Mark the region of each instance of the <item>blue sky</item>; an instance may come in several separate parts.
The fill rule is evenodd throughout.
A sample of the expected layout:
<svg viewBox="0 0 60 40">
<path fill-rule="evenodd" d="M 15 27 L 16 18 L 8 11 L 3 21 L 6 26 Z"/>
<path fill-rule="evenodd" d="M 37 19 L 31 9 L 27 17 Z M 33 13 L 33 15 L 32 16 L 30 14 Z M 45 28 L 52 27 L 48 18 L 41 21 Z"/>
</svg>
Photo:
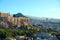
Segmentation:
<svg viewBox="0 0 60 40">
<path fill-rule="evenodd" d="M 0 12 L 8 12 L 12 14 L 16 14 L 16 13 L 20 12 L 25 15 L 33 16 L 40 17 L 44 17 L 55 18 L 59 18 L 60 20 L 60 0 L 0 0 Z"/>
</svg>

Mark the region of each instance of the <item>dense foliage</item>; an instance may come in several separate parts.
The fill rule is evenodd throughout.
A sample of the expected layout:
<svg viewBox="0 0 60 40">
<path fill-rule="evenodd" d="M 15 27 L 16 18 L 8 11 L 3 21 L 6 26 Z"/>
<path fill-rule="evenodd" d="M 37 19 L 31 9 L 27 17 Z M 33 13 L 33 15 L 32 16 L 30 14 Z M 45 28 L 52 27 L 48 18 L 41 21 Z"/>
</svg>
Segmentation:
<svg viewBox="0 0 60 40">
<path fill-rule="evenodd" d="M 24 26 L 17 28 L 17 29 L 13 27 L 14 28 L 10 27 L 12 28 L 1 28 L 0 31 L 0 39 L 4 40 L 3 39 L 9 40 L 8 39 L 7 37 L 15 37 L 19 35 L 24 35 L 28 37 L 34 37 L 33 34 L 36 33 L 49 33 L 56 36 L 57 35 L 57 31 L 53 29 L 42 29 L 35 27 Z"/>
</svg>

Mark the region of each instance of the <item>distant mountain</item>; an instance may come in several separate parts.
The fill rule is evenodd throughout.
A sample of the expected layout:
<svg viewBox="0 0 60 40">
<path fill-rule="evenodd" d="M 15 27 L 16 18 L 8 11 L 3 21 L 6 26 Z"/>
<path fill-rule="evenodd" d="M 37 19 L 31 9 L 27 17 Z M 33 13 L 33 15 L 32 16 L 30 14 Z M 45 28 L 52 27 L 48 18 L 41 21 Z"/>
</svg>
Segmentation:
<svg viewBox="0 0 60 40">
<path fill-rule="evenodd" d="M 60 19 L 49 18 L 41 17 L 40 19 L 40 17 L 28 16 L 26 17 L 30 18 L 30 22 L 33 23 L 45 22 L 51 22 L 56 23 L 60 23 Z"/>
<path fill-rule="evenodd" d="M 52 18 L 40 17 L 30 16 L 26 16 L 32 19 L 41 20 L 47 20 L 54 19 Z"/>
<path fill-rule="evenodd" d="M 18 14 L 13 14 L 13 17 L 27 17 L 25 16 L 21 13 L 16 13 Z"/>
</svg>

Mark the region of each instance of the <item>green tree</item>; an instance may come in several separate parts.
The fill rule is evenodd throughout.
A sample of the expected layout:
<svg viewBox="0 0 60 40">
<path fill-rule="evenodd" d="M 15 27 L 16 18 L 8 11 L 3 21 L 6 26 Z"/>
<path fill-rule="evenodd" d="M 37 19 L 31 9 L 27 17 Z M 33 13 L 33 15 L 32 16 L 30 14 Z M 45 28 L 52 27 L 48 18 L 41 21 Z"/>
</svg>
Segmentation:
<svg viewBox="0 0 60 40">
<path fill-rule="evenodd" d="M 12 40 L 10 38 L 6 38 L 3 40 Z"/>
</svg>

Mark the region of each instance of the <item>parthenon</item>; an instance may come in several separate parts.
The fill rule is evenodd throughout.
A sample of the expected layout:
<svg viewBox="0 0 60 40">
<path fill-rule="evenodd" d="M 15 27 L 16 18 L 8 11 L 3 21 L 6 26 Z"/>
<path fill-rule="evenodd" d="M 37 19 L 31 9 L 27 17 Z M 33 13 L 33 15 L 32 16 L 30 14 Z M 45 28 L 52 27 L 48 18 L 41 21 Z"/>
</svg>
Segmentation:
<svg viewBox="0 0 60 40">
<path fill-rule="evenodd" d="M 11 13 L 6 13 L 0 12 L 0 17 L 6 17 L 6 21 L 8 21 L 12 23 L 14 25 L 18 24 L 18 25 L 22 24 L 22 23 L 26 25 L 29 21 L 29 18 L 19 17 L 13 17 L 9 14 Z M 4 20 L 5 20 L 5 19 L 4 18 Z"/>
</svg>

